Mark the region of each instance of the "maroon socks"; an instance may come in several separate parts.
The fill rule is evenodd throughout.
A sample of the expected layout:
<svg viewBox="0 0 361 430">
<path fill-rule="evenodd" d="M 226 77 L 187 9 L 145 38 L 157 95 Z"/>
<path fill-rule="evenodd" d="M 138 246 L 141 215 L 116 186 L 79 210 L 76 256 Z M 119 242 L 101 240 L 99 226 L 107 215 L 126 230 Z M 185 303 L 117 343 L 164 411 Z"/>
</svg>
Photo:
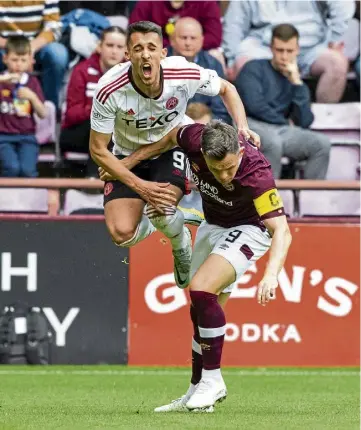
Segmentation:
<svg viewBox="0 0 361 430">
<path fill-rule="evenodd" d="M 194 334 L 192 340 L 192 371 L 191 384 L 196 385 L 200 382 L 202 374 L 203 362 L 202 353 L 200 343 L 200 338 L 199 334 L 197 317 L 195 308 L 191 303 L 190 310 L 190 314 L 193 326 Z"/>
<path fill-rule="evenodd" d="M 201 291 L 190 291 L 190 295 L 192 303 L 191 308 L 191 317 L 194 328 L 194 335 L 192 345 L 192 384 L 197 384 L 200 379 L 202 367 L 206 370 L 220 369 L 220 367 L 225 331 L 225 326 L 226 322 L 224 312 L 218 301 L 218 295 Z M 200 345 L 202 355 L 199 354 L 199 349 L 196 345 Z"/>
</svg>

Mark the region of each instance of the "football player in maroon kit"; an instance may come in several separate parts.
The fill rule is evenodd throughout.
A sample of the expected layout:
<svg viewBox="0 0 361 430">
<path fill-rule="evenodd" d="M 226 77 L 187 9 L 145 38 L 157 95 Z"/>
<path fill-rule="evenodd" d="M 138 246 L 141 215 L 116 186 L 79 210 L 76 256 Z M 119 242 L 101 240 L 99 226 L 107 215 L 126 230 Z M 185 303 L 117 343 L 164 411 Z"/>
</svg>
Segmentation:
<svg viewBox="0 0 361 430">
<path fill-rule="evenodd" d="M 277 190 L 269 162 L 253 144 L 240 138 L 233 127 L 219 121 L 211 121 L 208 125 L 196 124 L 183 126 L 174 131 L 157 143 L 143 147 L 130 156 L 128 160 L 135 163 L 153 157 L 178 145 L 186 154 L 190 162 L 193 179 L 199 190 L 202 200 L 205 220 L 198 229 L 194 245 L 189 285 L 191 301 L 190 312 L 194 330 L 192 342 L 192 375 L 190 387 L 185 395 L 169 404 L 155 409 L 156 412 L 199 410 L 212 412 L 215 403 L 224 399 L 227 393 L 220 369 L 226 322 L 223 307 L 228 299 L 236 280 L 242 276 L 250 266 L 269 250 L 269 257 L 264 275 L 258 287 L 257 300 L 262 305 L 266 305 L 274 295 L 278 282 L 278 276 L 286 258 L 291 241 L 291 236 L 280 195 Z"/>
</svg>

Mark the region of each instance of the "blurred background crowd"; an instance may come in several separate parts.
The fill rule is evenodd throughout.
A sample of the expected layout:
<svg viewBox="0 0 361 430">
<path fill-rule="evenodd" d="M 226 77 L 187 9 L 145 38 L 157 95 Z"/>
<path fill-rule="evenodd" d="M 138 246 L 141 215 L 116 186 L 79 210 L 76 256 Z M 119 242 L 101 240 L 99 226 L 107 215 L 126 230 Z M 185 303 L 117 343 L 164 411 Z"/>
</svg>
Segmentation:
<svg viewBox="0 0 361 430">
<path fill-rule="evenodd" d="M 180 55 L 202 67 L 216 70 L 220 76 L 234 83 L 245 105 L 250 127 L 261 136 L 262 150 L 270 161 L 276 178 L 325 179 L 359 179 L 359 159 L 360 100 L 359 85 L 360 56 L 360 1 L 324 1 L 310 0 L 298 1 L 264 0 L 254 1 L 91 1 L 21 0 L 0 2 L 0 177 L 97 177 L 97 169 L 88 154 L 88 145 L 92 99 L 97 82 L 106 71 L 124 59 L 127 24 L 141 20 L 150 20 L 161 26 L 168 55 Z M 197 95 L 189 102 L 187 114 L 196 121 L 204 123 L 215 117 L 231 124 L 230 118 L 220 98 Z M 289 24 L 280 28 L 275 44 L 271 42 L 272 29 L 278 24 Z M 285 73 L 281 65 L 286 63 L 295 65 Z M 188 199 L 198 199 L 194 192 Z"/>
</svg>

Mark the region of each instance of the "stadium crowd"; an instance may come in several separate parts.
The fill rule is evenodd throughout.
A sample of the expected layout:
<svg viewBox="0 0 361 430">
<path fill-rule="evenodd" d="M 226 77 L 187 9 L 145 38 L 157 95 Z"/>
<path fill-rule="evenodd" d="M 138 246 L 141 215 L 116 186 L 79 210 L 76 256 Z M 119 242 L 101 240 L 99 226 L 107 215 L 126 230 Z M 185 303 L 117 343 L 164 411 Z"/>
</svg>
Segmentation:
<svg viewBox="0 0 361 430">
<path fill-rule="evenodd" d="M 271 163 L 275 178 L 328 179 L 331 144 L 329 136 L 314 128 L 315 118 L 313 103 L 325 106 L 359 101 L 359 1 L 241 1 L 138 1 L 108 2 L 36 0 L 31 3 L 21 0 L 0 2 L 0 177 L 29 177 L 59 175 L 97 177 L 97 168 L 88 155 L 89 125 L 92 99 L 97 82 L 106 71 L 124 59 L 127 23 L 148 19 L 161 26 L 168 55 L 180 55 L 202 67 L 215 70 L 218 75 L 234 83 L 244 103 L 250 127 L 261 136 L 262 150 Z M 220 119 L 230 125 L 232 121 L 220 98 L 196 94 L 188 106 L 187 114 L 197 122 L 206 123 L 212 118 Z M 42 154 L 57 147 L 54 168 L 42 170 Z M 271 44 L 270 37 L 273 27 L 280 24 L 289 24 L 280 29 L 276 42 Z"/>
</svg>

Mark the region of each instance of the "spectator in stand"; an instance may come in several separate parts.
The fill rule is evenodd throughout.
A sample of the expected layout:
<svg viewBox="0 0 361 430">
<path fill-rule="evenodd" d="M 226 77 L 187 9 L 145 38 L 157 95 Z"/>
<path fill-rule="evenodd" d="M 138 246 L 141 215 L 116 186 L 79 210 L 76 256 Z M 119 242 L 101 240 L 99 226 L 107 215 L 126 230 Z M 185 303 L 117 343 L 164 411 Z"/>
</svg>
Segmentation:
<svg viewBox="0 0 361 430">
<path fill-rule="evenodd" d="M 3 177 L 37 177 L 37 169 L 38 145 L 35 135 L 35 123 L 34 116 L 35 112 L 41 118 L 46 117 L 46 109 L 44 105 L 44 98 L 40 84 L 36 77 L 32 76 L 27 73 L 31 67 L 32 62 L 31 45 L 29 40 L 23 36 L 8 37 L 3 60 L 8 69 L 0 77 L 0 172 Z"/>
<path fill-rule="evenodd" d="M 121 28 L 116 26 L 112 26 L 103 31 L 97 50 L 91 57 L 79 63 L 74 69 L 71 75 L 67 92 L 65 112 L 60 137 L 60 147 L 62 152 L 71 151 L 89 153 L 90 116 L 94 92 L 97 84 L 101 76 L 108 70 L 117 64 L 123 61 L 126 47 L 126 36 L 125 31 Z M 87 171 L 87 176 L 98 176 L 97 167 L 89 156 Z"/>
<path fill-rule="evenodd" d="M 192 18 L 181 18 L 176 22 L 174 31 L 170 37 L 170 41 L 171 47 L 168 48 L 168 56 L 177 55 L 185 57 L 188 61 L 193 62 L 204 68 L 215 70 L 220 77 L 224 79 L 224 74 L 222 66 L 218 60 L 212 56 L 206 51 L 202 49 L 204 37 L 202 27 L 198 21 Z M 196 94 L 191 100 L 192 103 L 201 103 L 207 105 L 210 109 L 214 118 L 222 120 L 230 125 L 232 121 L 224 105 L 220 96 L 214 97 L 210 97 L 199 94 Z"/>
<path fill-rule="evenodd" d="M 138 1 L 129 18 L 129 24 L 138 21 L 151 21 L 162 27 L 165 48 L 170 44 L 169 38 L 174 31 L 177 20 L 183 17 L 191 17 L 198 21 L 201 25 L 203 30 L 204 39 L 202 48 L 222 61 L 223 56 L 218 49 L 222 41 L 222 28 L 220 10 L 219 6 L 215 0 L 201 1 L 194 1 L 190 0 L 186 1 L 171 1 L 164 0 L 160 1 Z"/>
<path fill-rule="evenodd" d="M 307 130 L 313 122 L 314 117 L 311 110 L 310 95 L 308 87 L 302 81 L 297 63 L 299 34 L 294 26 L 287 24 L 280 24 L 273 29 L 271 45 L 273 56 L 271 60 L 261 59 L 248 61 L 239 74 L 235 84 L 244 104 L 248 117 L 248 123 L 250 128 L 260 135 L 262 144 L 261 149 L 270 162 L 275 178 L 279 178 L 281 173 L 281 157 L 285 156 L 294 161 L 307 161 L 304 171 L 304 179 L 325 179 L 329 162 L 330 140 L 323 134 Z"/>
<path fill-rule="evenodd" d="M 343 37 L 347 29 L 349 20 L 353 17 L 355 6 L 354 1 L 342 1 L 338 0 L 320 1 L 315 0 L 282 2 L 278 0 L 268 1 L 234 1 L 230 3 L 224 18 L 223 44 L 227 61 L 229 79 L 234 80 L 237 74 L 244 64 L 251 59 L 270 59 L 272 55 L 270 48 L 270 38 L 273 26 L 284 22 L 288 22 L 296 27 L 300 34 L 300 54 L 298 60 L 302 76 L 311 75 L 319 78 L 316 93 L 316 101 L 322 103 L 336 103 L 340 101 L 344 92 L 349 64 L 347 59 L 343 52 Z"/>
<path fill-rule="evenodd" d="M 89 0 L 87 1 L 73 0 L 71 1 L 60 1 L 59 4 L 61 16 L 62 16 L 76 9 L 87 9 L 98 13 L 107 17 L 112 16 L 129 16 L 128 10 L 133 3 L 136 3 L 133 1 L 108 1 L 99 1 Z"/>
<path fill-rule="evenodd" d="M 52 101 L 58 108 L 59 93 L 62 87 L 64 75 L 66 71 L 68 63 L 68 52 L 65 46 L 56 42 L 60 38 L 61 32 L 61 24 L 59 18 L 58 0 L 38 0 L 30 2 L 25 0 L 18 0 L 12 1 L 0 0 L 0 68 L 1 66 L 1 51 L 5 46 L 7 37 L 14 35 L 23 35 L 31 39 L 31 50 L 35 60 L 35 69 L 41 71 L 41 80 L 44 93 L 46 99 Z"/>
<path fill-rule="evenodd" d="M 196 102 L 197 103 L 192 103 L 194 102 L 188 104 L 186 112 L 186 115 L 195 121 L 196 123 L 205 124 L 209 123 L 212 119 L 212 113 L 209 107 L 205 104 Z"/>
</svg>

